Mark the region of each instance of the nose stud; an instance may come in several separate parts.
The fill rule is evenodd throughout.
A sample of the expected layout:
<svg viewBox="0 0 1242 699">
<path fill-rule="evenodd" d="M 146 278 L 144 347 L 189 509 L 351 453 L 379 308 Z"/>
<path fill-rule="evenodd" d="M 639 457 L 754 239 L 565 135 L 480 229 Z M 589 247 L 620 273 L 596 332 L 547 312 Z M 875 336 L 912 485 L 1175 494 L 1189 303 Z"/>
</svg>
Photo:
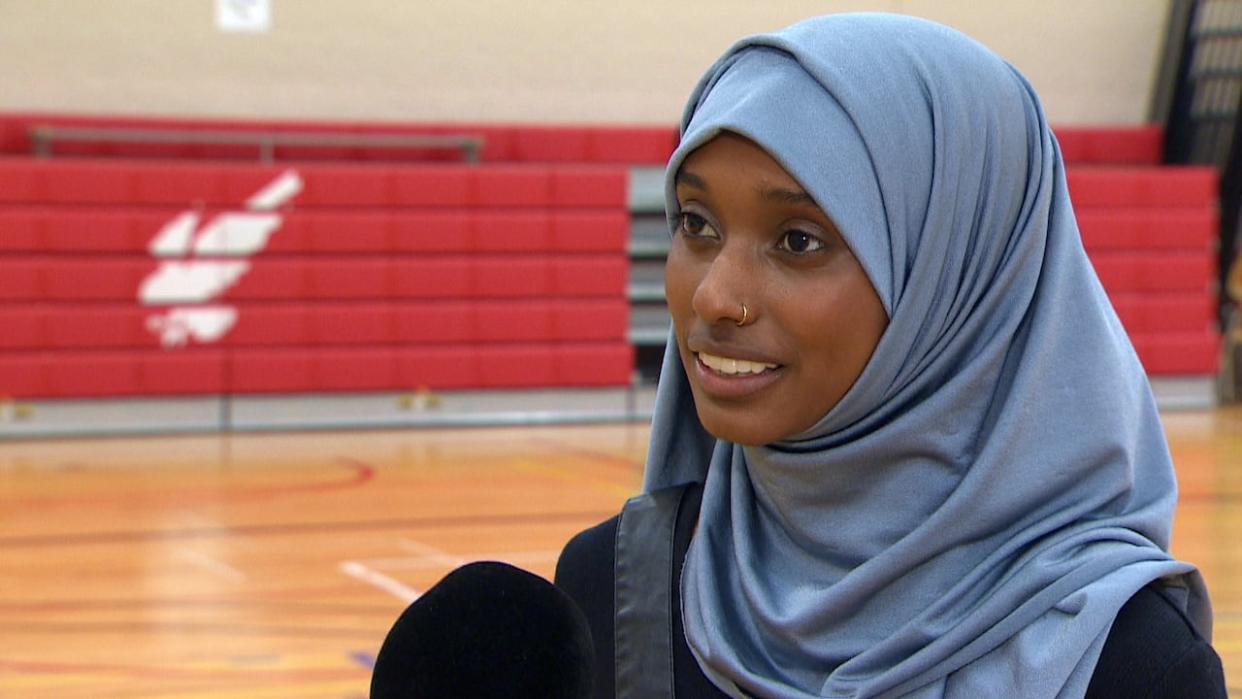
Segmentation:
<svg viewBox="0 0 1242 699">
<path fill-rule="evenodd" d="M 748 308 L 745 303 L 742 303 L 742 318 L 736 322 L 737 327 L 742 327 L 746 325 L 749 317 Z"/>
</svg>

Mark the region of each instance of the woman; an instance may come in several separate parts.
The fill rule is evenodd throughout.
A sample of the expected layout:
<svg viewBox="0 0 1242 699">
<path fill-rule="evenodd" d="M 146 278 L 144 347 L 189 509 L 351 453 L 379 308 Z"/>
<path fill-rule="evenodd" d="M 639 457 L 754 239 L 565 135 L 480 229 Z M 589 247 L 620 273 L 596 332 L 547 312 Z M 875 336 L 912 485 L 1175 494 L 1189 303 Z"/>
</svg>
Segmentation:
<svg viewBox="0 0 1242 699">
<path fill-rule="evenodd" d="M 1173 469 L 1144 373 L 1083 251 L 1065 184 L 1063 163 L 1036 96 L 1016 70 L 974 41 L 946 27 L 908 17 L 859 13 L 818 18 L 737 43 L 709 70 L 691 97 L 667 174 L 667 204 L 673 236 L 665 277 L 673 331 L 659 386 L 644 488 L 619 517 L 577 536 L 561 555 L 556 580 L 584 608 L 596 638 L 596 696 L 950 697 L 1225 696 L 1219 661 L 1207 643 L 1211 611 L 1199 573 L 1166 553 L 1176 492 Z"/>
</svg>

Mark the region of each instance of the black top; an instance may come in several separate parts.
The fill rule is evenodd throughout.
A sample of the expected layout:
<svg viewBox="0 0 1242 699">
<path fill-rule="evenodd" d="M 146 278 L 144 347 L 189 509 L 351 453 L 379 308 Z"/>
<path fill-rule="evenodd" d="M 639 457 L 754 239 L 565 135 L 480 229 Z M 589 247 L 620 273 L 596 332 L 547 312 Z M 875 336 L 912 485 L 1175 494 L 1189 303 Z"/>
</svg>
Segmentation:
<svg viewBox="0 0 1242 699">
<path fill-rule="evenodd" d="M 1163 699 L 1168 698 L 1227 699 L 1220 659 L 1168 595 L 1153 583 L 1139 591 L 1122 607 L 1107 637 L 1085 699 Z M 615 697 L 614 596 L 618 516 L 576 535 L 565 547 L 556 566 L 555 583 L 580 605 L 590 625 L 595 651 L 594 696 L 599 699 Z M 672 613 L 674 695 L 680 699 L 726 697 L 702 673 L 686 642 L 680 613 Z M 689 489 L 678 512 L 673 540 L 672 610 L 680 610 L 680 564 L 688 550 L 701 500 L 701 487 Z"/>
</svg>

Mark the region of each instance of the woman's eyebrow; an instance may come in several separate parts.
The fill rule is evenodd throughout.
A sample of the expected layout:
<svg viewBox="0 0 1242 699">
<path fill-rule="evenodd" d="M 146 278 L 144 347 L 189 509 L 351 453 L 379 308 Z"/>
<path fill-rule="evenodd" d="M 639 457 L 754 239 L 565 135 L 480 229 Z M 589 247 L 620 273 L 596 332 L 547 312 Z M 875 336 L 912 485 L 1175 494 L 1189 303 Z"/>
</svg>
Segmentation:
<svg viewBox="0 0 1242 699">
<path fill-rule="evenodd" d="M 783 203 L 800 204 L 809 204 L 813 206 L 818 206 L 812 197 L 807 193 L 799 189 L 791 189 L 779 187 L 766 187 L 760 189 L 760 195 L 765 199 Z"/>
<path fill-rule="evenodd" d="M 803 204 L 818 206 L 812 197 L 803 190 L 780 187 L 762 187 L 759 191 L 760 196 L 765 199 L 772 200 L 784 203 Z M 704 179 L 693 173 L 680 169 L 675 177 L 675 185 L 687 185 L 707 192 L 709 188 Z"/>
<path fill-rule="evenodd" d="M 679 170 L 675 178 L 675 184 L 680 185 L 685 184 L 698 189 L 708 191 L 707 183 L 700 177 L 690 172 L 683 170 Z"/>
</svg>

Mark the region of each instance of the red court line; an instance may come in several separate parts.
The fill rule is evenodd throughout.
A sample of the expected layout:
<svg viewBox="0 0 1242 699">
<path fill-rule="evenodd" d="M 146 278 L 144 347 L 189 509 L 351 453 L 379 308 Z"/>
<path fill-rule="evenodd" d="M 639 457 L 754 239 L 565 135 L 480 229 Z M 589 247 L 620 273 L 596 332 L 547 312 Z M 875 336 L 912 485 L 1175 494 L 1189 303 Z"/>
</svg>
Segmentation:
<svg viewBox="0 0 1242 699">
<path fill-rule="evenodd" d="M 282 485 L 207 492 L 194 490 L 172 491 L 157 491 L 139 494 L 120 494 L 113 496 L 43 497 L 0 499 L 0 504 L 6 507 L 45 508 L 91 505 L 116 505 L 139 506 L 148 504 L 171 505 L 197 504 L 208 501 L 214 502 L 227 498 L 230 502 L 263 499 L 298 494 L 332 492 L 361 486 L 374 479 L 376 469 L 368 464 L 343 457 L 336 457 L 335 463 L 350 472 L 348 476 L 339 480 L 288 485 Z"/>
<path fill-rule="evenodd" d="M 183 669 L 138 665 L 69 663 L 57 663 L 33 661 L 16 661 L 0 659 L 0 670 L 25 674 L 48 674 L 55 675 L 78 674 L 107 674 L 150 679 L 206 679 L 221 680 L 222 676 L 230 681 L 253 680 L 286 681 L 295 677 L 301 680 L 329 680 L 352 679 L 367 673 L 366 669 L 358 666 L 326 669 L 303 668 L 292 668 L 281 670 L 248 670 L 242 669 L 222 671 L 218 668 L 202 669 Z"/>
<path fill-rule="evenodd" d="M 633 459 L 612 454 L 572 445 L 556 440 L 544 438 L 531 438 L 530 443 L 546 447 L 554 448 L 559 453 L 582 457 L 600 465 L 622 468 L 631 473 L 633 469 L 643 469 L 646 460 Z"/>
<path fill-rule="evenodd" d="M 493 515 L 438 516 L 434 517 L 307 522 L 302 523 L 224 527 L 200 527 L 166 530 L 148 530 L 105 532 L 81 532 L 58 534 L 0 537 L 0 546 L 9 547 L 71 546 L 76 545 L 138 541 L 160 541 L 247 536 L 319 535 L 328 532 L 385 530 L 390 529 L 432 529 L 568 522 L 597 522 L 616 514 L 615 510 L 590 510 L 584 511 L 553 513 L 540 512 Z"/>
<path fill-rule="evenodd" d="M 375 628 L 330 628 L 316 625 L 304 627 L 259 626 L 238 624 L 196 624 L 184 623 L 159 624 L 159 633 L 174 633 L 178 635 L 221 634 L 256 636 L 272 636 L 326 638 L 357 638 L 374 641 L 376 634 Z M 80 622 L 50 623 L 27 621 L 19 623 L 0 623 L 0 631 L 27 636 L 39 634 L 75 636 L 92 633 L 128 633 L 139 634 L 150 633 L 152 627 L 150 623 L 101 622 Z"/>
<path fill-rule="evenodd" d="M 263 599 L 250 594 L 244 598 L 214 599 L 180 599 L 164 597 L 148 598 L 92 600 L 78 599 L 65 601 L 35 600 L 25 602 L 12 600 L 0 601 L 0 612 L 9 613 L 32 612 L 58 612 L 100 610 L 114 611 L 131 609 L 152 610 L 196 610 L 221 608 L 232 610 L 253 608 L 270 609 L 293 609 L 303 613 L 344 614 L 390 613 L 393 605 L 325 603 L 291 601 L 287 599 Z M 282 589 L 274 593 L 273 597 L 285 598 L 296 597 L 305 591 Z"/>
</svg>

